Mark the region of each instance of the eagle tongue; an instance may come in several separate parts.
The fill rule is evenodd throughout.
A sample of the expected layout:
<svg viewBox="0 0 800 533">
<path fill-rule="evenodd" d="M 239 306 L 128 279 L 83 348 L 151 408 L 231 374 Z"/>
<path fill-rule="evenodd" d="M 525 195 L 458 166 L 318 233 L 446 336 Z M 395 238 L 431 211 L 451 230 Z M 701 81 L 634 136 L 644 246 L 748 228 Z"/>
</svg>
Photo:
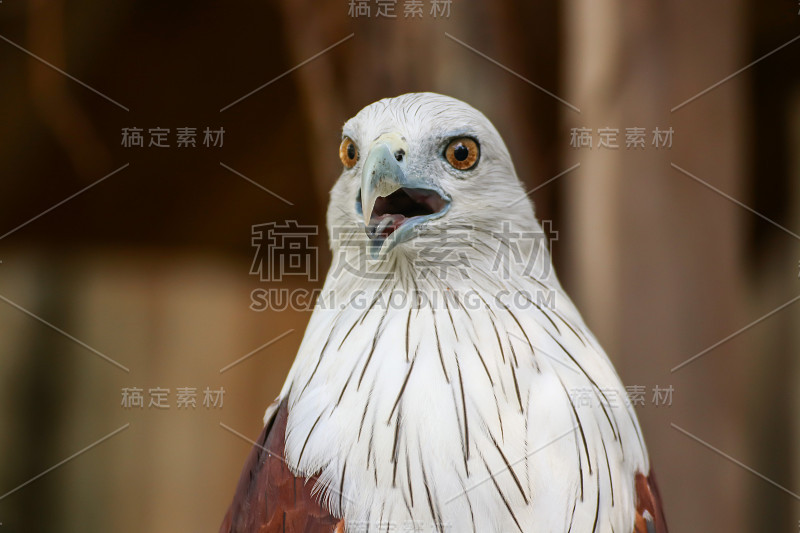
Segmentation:
<svg viewBox="0 0 800 533">
<path fill-rule="evenodd" d="M 407 218 L 401 214 L 383 214 L 377 220 L 373 219 L 374 223 L 365 228 L 368 236 L 371 240 L 378 238 L 388 238 Z"/>
</svg>

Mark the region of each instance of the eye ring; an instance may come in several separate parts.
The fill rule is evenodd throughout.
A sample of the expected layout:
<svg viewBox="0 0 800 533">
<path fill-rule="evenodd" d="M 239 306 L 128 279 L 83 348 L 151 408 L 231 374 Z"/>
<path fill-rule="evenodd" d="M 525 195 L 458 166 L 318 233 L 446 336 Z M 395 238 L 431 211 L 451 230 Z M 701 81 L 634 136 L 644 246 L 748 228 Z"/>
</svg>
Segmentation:
<svg viewBox="0 0 800 533">
<path fill-rule="evenodd" d="M 474 167 L 478 162 L 480 155 L 480 151 L 479 146 L 476 140 L 470 137 L 461 137 L 451 140 L 445 150 L 444 154 L 445 158 L 452 167 L 458 170 L 468 170 Z"/>
<path fill-rule="evenodd" d="M 342 141 L 339 148 L 339 156 L 344 166 L 348 169 L 353 168 L 357 162 L 360 156 L 358 148 L 354 141 L 350 138 L 345 136 Z"/>
</svg>

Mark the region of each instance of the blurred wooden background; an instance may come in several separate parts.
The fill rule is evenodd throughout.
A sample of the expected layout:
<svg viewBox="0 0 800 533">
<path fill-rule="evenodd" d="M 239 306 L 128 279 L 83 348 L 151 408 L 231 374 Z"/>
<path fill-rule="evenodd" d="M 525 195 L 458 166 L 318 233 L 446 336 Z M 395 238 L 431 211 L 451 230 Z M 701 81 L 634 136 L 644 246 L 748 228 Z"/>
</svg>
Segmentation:
<svg viewBox="0 0 800 533">
<path fill-rule="evenodd" d="M 800 5 L 786 0 L 768 6 L 751 1 L 666 2 L 575 1 L 451 3 L 449 17 L 433 18 L 426 0 L 422 18 L 406 19 L 402 0 L 393 19 L 383 18 L 349 16 L 347 2 L 218 3 L 206 1 L 155 3 L 42 0 L 0 3 L 0 237 L 0 526 L 5 531 L 216 531 L 263 413 L 285 378 L 310 313 L 250 311 L 250 291 L 266 285 L 250 273 L 252 225 L 275 221 L 322 224 L 329 189 L 340 171 L 336 151 L 341 123 L 377 98 L 427 89 L 463 99 L 485 112 L 505 138 L 523 182 L 535 188 L 579 163 L 578 167 L 531 194 L 539 214 L 559 234 L 552 251 L 564 284 L 607 349 L 626 384 L 647 386 L 648 402 L 639 411 L 673 531 L 796 531 L 800 516 L 799 305 L 784 308 L 673 373 L 669 370 L 800 295 L 800 194 L 800 42 L 793 43 L 673 112 L 676 106 L 800 35 Z M 169 388 L 171 409 L 124 409 L 120 404 L 122 387 Z M 177 387 L 225 388 L 223 408 L 177 409 Z M 174 134 L 178 127 L 225 128 L 223 147 L 175 148 Z M 121 147 L 121 129 L 171 128 L 171 149 Z M 571 128 L 619 128 L 618 149 L 570 147 Z M 222 112 L 222 108 L 351 34 L 352 38 Z M 677 425 L 792 492 L 772 485 L 670 426 Z M 125 429 L 12 494 L 3 495 L 124 425 Z M 646 149 L 625 150 L 625 128 L 646 127 Z M 654 149 L 649 139 L 654 128 L 675 130 L 671 149 Z M 655 407 L 650 397 L 653 386 L 674 387 L 672 406 Z M 17 44 L 109 97 L 117 106 L 12 45 Z M 127 373 L 52 328 L 56 327 L 130 369 Z M 221 162 L 294 203 L 289 206 L 223 167 Z M 222 374 L 219 370 L 289 330 L 293 331 Z M 91 184 L 91 188 L 25 226 L 19 226 Z M 311 244 L 320 248 L 320 264 L 328 261 L 324 233 Z M 771 219 L 766 222 L 700 180 Z M 530 82 L 580 108 L 579 114 Z"/>
</svg>

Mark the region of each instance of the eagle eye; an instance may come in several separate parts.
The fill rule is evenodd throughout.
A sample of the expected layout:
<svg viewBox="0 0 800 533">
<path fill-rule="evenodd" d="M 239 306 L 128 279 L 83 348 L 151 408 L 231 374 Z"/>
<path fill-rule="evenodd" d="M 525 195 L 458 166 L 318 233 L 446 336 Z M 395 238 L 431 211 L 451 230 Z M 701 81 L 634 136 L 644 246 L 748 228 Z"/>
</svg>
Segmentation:
<svg viewBox="0 0 800 533">
<path fill-rule="evenodd" d="M 469 137 L 461 137 L 453 140 L 446 147 L 444 155 L 450 165 L 459 170 L 467 170 L 473 168 L 477 163 L 479 158 L 480 152 L 478 143 L 473 139 Z"/>
<path fill-rule="evenodd" d="M 339 148 L 339 156 L 344 166 L 349 169 L 354 167 L 359 158 L 359 151 L 354 141 L 348 137 L 344 137 Z"/>
</svg>

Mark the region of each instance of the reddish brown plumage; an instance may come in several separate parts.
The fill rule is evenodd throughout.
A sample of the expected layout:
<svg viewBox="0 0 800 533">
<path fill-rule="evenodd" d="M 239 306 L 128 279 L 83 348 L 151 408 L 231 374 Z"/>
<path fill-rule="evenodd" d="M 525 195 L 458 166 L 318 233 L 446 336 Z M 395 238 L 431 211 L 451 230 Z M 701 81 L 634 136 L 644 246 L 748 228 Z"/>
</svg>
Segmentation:
<svg viewBox="0 0 800 533">
<path fill-rule="evenodd" d="M 641 473 L 637 473 L 635 478 L 636 496 L 636 516 L 635 520 L 634 533 L 667 533 L 667 527 L 664 516 L 662 503 L 652 468 L 648 477 Z M 648 530 L 648 525 L 645 516 L 645 511 L 652 517 L 651 525 L 652 529 Z"/>
<path fill-rule="evenodd" d="M 220 528 L 220 533 L 279 533 L 288 532 L 321 533 L 344 533 L 343 521 L 334 517 L 320 505 L 311 492 L 315 480 L 295 477 L 289 470 L 283 458 L 288 411 L 285 400 L 280 405 L 270 422 L 266 425 L 245 464 L 232 502 Z M 660 497 L 653 471 L 647 476 L 638 472 L 635 479 L 636 497 L 636 515 L 633 533 L 668 533 Z M 652 517 L 649 531 L 646 514 Z"/>
<path fill-rule="evenodd" d="M 287 408 L 285 400 L 280 405 L 272 420 L 267 424 L 245 463 L 233 500 L 220 528 L 220 533 L 267 533 L 280 532 L 331 533 L 338 531 L 339 521 L 323 509 L 311 492 L 315 480 L 294 477 L 283 460 L 287 417 Z"/>
</svg>

